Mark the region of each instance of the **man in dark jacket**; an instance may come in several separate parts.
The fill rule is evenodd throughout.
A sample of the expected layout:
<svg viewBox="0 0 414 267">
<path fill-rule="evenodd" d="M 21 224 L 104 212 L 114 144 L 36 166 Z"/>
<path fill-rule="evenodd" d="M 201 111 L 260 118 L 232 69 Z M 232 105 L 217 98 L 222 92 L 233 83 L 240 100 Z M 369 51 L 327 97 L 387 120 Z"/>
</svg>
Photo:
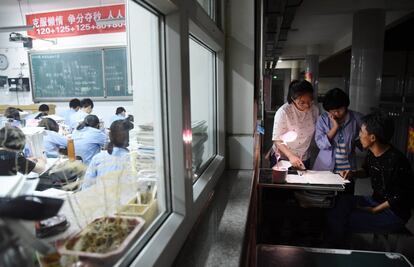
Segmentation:
<svg viewBox="0 0 414 267">
<path fill-rule="evenodd" d="M 362 169 L 355 171 L 345 171 L 340 174 L 346 179 L 352 179 L 366 177 L 371 177 L 371 180 L 373 192 L 373 196 L 351 196 L 343 195 L 338 197 L 336 205 L 328 214 L 328 227 L 330 243 L 336 247 L 347 247 L 347 242 L 346 237 L 349 237 L 349 233 L 386 233 L 402 231 L 411 215 L 411 207 L 413 206 L 414 184 L 414 179 L 411 167 L 409 162 L 405 155 L 391 145 L 390 141 L 394 132 L 394 127 L 392 119 L 387 116 L 379 114 L 370 114 L 362 118 L 362 124 L 359 136 L 363 148 L 368 150 L 364 165 Z"/>
</svg>

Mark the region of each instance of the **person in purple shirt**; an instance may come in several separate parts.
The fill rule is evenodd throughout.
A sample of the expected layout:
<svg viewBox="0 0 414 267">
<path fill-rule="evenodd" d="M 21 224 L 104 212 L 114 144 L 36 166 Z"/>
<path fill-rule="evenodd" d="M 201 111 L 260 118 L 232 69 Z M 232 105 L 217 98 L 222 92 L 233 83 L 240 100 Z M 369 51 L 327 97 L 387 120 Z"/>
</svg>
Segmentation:
<svg viewBox="0 0 414 267">
<path fill-rule="evenodd" d="M 315 140 L 317 145 L 320 150 L 313 167 L 314 170 L 326 170 L 338 173 L 342 171 L 357 169 L 355 152 L 356 144 L 361 124 L 361 120 L 362 114 L 348 109 L 350 102 L 349 97 L 345 92 L 338 88 L 334 88 L 327 92 L 324 98 L 323 107 L 326 111 L 317 120 L 315 134 Z"/>
</svg>

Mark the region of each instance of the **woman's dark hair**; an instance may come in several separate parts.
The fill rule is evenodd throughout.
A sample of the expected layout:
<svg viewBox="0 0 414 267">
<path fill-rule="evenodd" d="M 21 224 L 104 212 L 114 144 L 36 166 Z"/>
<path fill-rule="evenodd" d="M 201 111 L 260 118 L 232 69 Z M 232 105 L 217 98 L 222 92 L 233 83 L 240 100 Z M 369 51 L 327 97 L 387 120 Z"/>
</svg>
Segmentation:
<svg viewBox="0 0 414 267">
<path fill-rule="evenodd" d="M 43 127 L 47 130 L 58 132 L 59 132 L 59 126 L 57 122 L 50 118 L 45 118 L 41 120 L 38 125 L 39 127 Z"/>
<path fill-rule="evenodd" d="M 99 125 L 100 123 L 99 118 L 95 115 L 87 115 L 84 119 L 84 121 L 78 125 L 77 130 L 80 130 L 87 126 L 92 127 L 98 129 L 99 129 Z"/>
<path fill-rule="evenodd" d="M 5 111 L 4 116 L 9 119 L 19 120 L 20 122 L 20 118 L 19 109 L 12 107 L 8 107 Z"/>
<path fill-rule="evenodd" d="M 306 94 L 311 94 L 313 97 L 313 88 L 311 83 L 305 80 L 302 81 L 294 80 L 290 83 L 289 88 L 289 89 L 287 97 L 287 101 L 290 105 L 293 101 L 293 100 L 297 98 Z"/>
<path fill-rule="evenodd" d="M 329 90 L 324 97 L 323 102 L 323 108 L 327 111 L 340 108 L 343 107 L 348 108 L 348 107 L 350 103 L 349 96 L 342 90 L 338 88 L 334 88 L 330 90 Z"/>
<path fill-rule="evenodd" d="M 363 125 L 365 125 L 366 131 L 370 134 L 374 134 L 379 143 L 384 144 L 388 144 L 390 141 L 394 133 L 394 123 L 391 117 L 379 112 L 375 112 L 377 113 L 372 113 L 365 116 L 361 120 Z"/>
<path fill-rule="evenodd" d="M 49 106 L 46 104 L 41 104 L 38 109 L 38 111 L 42 112 L 49 111 Z"/>
<path fill-rule="evenodd" d="M 20 151 L 24 149 L 25 145 L 25 136 L 21 129 L 16 127 L 7 126 L 0 129 L 0 147 L 3 147 L 9 149 L 16 150 Z"/>
<path fill-rule="evenodd" d="M 116 109 L 116 113 L 115 114 L 117 115 L 123 112 L 127 112 L 126 111 L 124 107 L 119 107 Z"/>
<path fill-rule="evenodd" d="M 94 106 L 94 104 L 92 100 L 89 98 L 85 98 L 80 101 L 80 105 L 82 108 L 86 108 L 90 106 L 93 110 Z"/>
<path fill-rule="evenodd" d="M 78 107 L 80 107 L 81 103 L 79 99 L 75 98 L 71 100 L 70 99 L 69 106 L 70 108 L 75 109 Z"/>
<path fill-rule="evenodd" d="M 112 123 L 110 127 L 110 131 L 109 135 L 110 141 L 109 147 L 117 147 L 126 148 L 129 144 L 129 131 L 133 128 L 133 124 L 128 120 L 117 120 Z M 112 153 L 113 152 L 108 150 L 108 152 Z"/>
</svg>

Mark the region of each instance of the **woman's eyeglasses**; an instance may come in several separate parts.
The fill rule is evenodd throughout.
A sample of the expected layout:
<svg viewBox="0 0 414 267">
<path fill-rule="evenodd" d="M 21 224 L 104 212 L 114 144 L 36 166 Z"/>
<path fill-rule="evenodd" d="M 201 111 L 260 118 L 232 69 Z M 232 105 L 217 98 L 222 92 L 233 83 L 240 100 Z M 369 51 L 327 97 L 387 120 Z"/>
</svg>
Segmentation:
<svg viewBox="0 0 414 267">
<path fill-rule="evenodd" d="M 298 99 L 293 99 L 292 97 L 292 102 L 293 100 L 295 104 L 300 107 L 308 107 L 308 108 L 312 106 L 314 102 L 313 100 L 309 101 L 305 101 Z"/>
</svg>

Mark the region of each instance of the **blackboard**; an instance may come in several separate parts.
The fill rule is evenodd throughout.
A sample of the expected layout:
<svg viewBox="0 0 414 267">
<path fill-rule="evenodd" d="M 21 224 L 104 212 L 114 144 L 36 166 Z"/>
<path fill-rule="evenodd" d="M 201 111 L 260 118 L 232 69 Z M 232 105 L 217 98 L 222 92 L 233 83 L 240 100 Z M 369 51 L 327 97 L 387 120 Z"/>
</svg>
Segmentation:
<svg viewBox="0 0 414 267">
<path fill-rule="evenodd" d="M 99 48 L 87 50 L 69 51 L 39 52 L 33 52 L 29 54 L 32 82 L 32 89 L 34 101 L 49 100 L 63 100 L 75 97 L 81 98 L 86 97 L 91 97 L 98 100 L 103 99 L 122 97 L 128 97 L 132 98 L 132 94 L 128 92 L 127 60 L 125 46 L 116 48 Z"/>
<path fill-rule="evenodd" d="M 126 48 L 119 48 L 117 49 L 105 49 L 104 52 L 105 79 L 105 83 L 108 97 L 117 96 L 132 96 L 132 92 L 128 92 L 127 66 Z"/>
</svg>

